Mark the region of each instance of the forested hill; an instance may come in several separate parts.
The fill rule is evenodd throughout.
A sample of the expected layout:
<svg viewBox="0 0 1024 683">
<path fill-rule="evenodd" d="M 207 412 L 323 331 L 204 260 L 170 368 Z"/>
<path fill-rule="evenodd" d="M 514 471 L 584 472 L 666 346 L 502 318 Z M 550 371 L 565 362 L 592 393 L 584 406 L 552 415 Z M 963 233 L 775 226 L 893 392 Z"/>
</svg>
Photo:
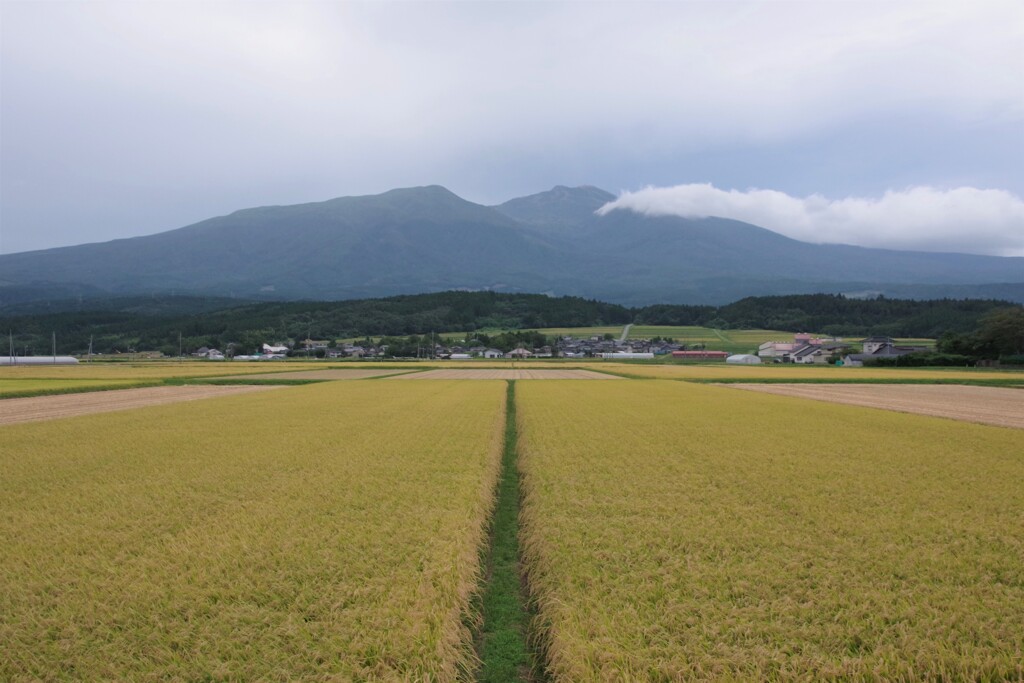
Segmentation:
<svg viewBox="0 0 1024 683">
<path fill-rule="evenodd" d="M 981 317 L 995 308 L 1019 307 L 1016 303 L 996 300 L 962 299 L 915 300 L 886 298 L 856 299 L 829 294 L 748 297 L 722 307 L 659 305 L 648 306 L 636 311 L 636 321 L 650 325 L 699 325 L 724 329 L 764 329 L 804 331 L 842 336 L 871 335 L 936 338 L 945 332 L 964 332 L 974 328 Z"/>
<path fill-rule="evenodd" d="M 729 329 L 770 329 L 824 333 L 847 336 L 880 334 L 907 337 L 938 337 L 947 332 L 963 333 L 976 328 L 980 318 L 994 309 L 1020 305 L 998 300 L 945 300 L 851 299 L 838 295 L 801 295 L 748 298 L 723 306 L 658 305 L 634 308 L 574 297 L 551 297 L 534 294 L 501 294 L 490 292 L 446 292 L 429 294 L 334 302 L 257 303 L 211 311 L 216 305 L 227 306 L 231 300 L 208 301 L 200 298 L 161 297 L 102 300 L 91 306 L 88 302 L 57 307 L 61 312 L 0 317 L 0 331 L 9 332 L 19 353 L 49 354 L 52 333 L 56 334 L 59 353 L 84 353 L 92 336 L 96 352 L 163 349 L 176 351 L 180 332 L 186 350 L 204 346 L 223 348 L 232 343 L 250 351 L 263 343 L 311 338 L 323 339 L 386 335 L 390 336 L 485 329 L 524 329 L 620 325 L 632 322 L 653 325 L 695 325 Z"/>
</svg>

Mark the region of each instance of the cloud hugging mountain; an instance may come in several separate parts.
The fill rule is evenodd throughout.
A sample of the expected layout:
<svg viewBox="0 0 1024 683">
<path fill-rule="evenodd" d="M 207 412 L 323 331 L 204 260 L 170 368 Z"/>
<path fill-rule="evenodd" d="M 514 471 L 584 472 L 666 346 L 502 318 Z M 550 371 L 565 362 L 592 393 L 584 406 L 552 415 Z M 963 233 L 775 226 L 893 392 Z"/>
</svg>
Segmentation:
<svg viewBox="0 0 1024 683">
<path fill-rule="evenodd" d="M 560 187 L 490 207 L 471 203 L 438 186 L 397 189 L 379 195 L 339 198 L 316 203 L 246 209 L 157 235 L 0 256 L 0 302 L 151 293 L 197 294 L 259 298 L 332 300 L 461 289 L 577 295 L 630 305 L 653 303 L 724 303 L 752 295 L 822 292 L 873 293 L 921 298 L 954 297 L 1000 297 L 1024 302 L 1024 258 L 885 250 L 797 241 L 749 223 L 715 217 L 697 218 L 647 214 L 628 209 L 600 210 L 617 197 L 596 187 Z"/>
</svg>

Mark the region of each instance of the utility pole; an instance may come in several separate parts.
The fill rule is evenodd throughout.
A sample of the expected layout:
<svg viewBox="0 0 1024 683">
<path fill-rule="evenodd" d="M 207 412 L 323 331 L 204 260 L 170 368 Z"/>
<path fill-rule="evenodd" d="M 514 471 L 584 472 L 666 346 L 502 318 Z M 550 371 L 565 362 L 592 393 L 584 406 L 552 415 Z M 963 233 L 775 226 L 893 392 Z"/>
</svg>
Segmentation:
<svg viewBox="0 0 1024 683">
<path fill-rule="evenodd" d="M 9 331 L 9 346 L 11 362 L 12 366 L 17 364 L 15 351 L 13 341 L 13 332 Z"/>
<path fill-rule="evenodd" d="M 88 351 L 88 362 L 92 363 L 91 362 L 93 353 L 93 337 L 94 336 L 90 335 L 90 339 Z"/>
<path fill-rule="evenodd" d="M 182 335 L 180 331 L 179 332 L 178 338 L 179 344 L 179 362 L 181 362 L 182 358 Z"/>
<path fill-rule="evenodd" d="M 56 351 L 55 330 L 52 333 L 52 354 L 53 364 L 56 364 Z"/>
</svg>

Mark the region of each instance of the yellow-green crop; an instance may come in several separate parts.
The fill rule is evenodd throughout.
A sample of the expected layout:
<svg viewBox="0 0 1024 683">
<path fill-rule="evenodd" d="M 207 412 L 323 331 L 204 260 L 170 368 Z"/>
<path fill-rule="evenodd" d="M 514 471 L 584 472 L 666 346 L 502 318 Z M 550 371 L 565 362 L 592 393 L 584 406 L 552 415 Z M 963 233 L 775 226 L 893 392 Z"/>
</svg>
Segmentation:
<svg viewBox="0 0 1024 683">
<path fill-rule="evenodd" d="M 537 630 L 545 644 L 550 672 L 554 681 L 817 680 L 1021 680 L 1024 669 L 1024 431 L 860 408 L 741 393 L 725 388 L 674 382 L 550 382 L 517 383 L 524 498 L 521 533 L 530 590 L 539 610 Z"/>
<path fill-rule="evenodd" d="M 468 619 L 500 457 L 504 411 L 505 382 L 399 382 L 355 381 L 323 383 L 240 396 L 0 428 L 0 680 L 454 680 L 474 666 Z"/>
<path fill-rule="evenodd" d="M 14 379 L 4 376 L 0 376 L 0 398 L 38 395 L 50 393 L 67 393 L 83 391 L 91 391 L 126 388 L 149 383 L 145 380 L 119 379 L 42 379 L 28 378 Z"/>
<path fill-rule="evenodd" d="M 1017 371 L 996 371 L 984 369 L 945 368 L 941 369 L 847 367 L 840 366 L 782 364 L 736 365 L 719 362 L 704 364 L 675 364 L 665 365 L 612 363 L 595 365 L 595 368 L 639 378 L 699 380 L 706 381 L 777 381 L 796 382 L 809 380 L 838 381 L 884 380 L 897 382 L 906 380 L 919 381 L 1019 381 L 1024 383 L 1024 373 Z"/>
<path fill-rule="evenodd" d="M 84 362 L 74 365 L 20 365 L 0 367 L 0 378 L 7 379 L 130 379 L 134 380 L 200 377 L 293 371 L 323 368 L 323 363 L 283 362 L 243 362 L 188 361 L 180 362 L 167 360 L 148 362 Z"/>
</svg>

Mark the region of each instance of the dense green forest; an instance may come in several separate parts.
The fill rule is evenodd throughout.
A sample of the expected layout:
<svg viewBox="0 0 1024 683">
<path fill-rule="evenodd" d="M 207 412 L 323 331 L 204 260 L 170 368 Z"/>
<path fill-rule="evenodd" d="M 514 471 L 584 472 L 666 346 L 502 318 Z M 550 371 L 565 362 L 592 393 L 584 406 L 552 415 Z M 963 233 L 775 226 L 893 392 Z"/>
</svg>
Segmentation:
<svg viewBox="0 0 1024 683">
<path fill-rule="evenodd" d="M 525 330 L 539 328 L 637 324 L 656 325 L 696 325 L 727 329 L 759 328 L 822 333 L 846 336 L 871 335 L 938 338 L 944 335 L 967 335 L 976 329 L 984 316 L 998 309 L 1020 309 L 1020 305 L 996 300 L 945 300 L 854 299 L 829 294 L 753 297 L 722 306 L 657 305 L 633 308 L 574 297 L 453 291 L 440 293 L 333 302 L 278 302 L 238 304 L 230 299 L 210 300 L 197 297 L 144 297 L 96 302 L 69 302 L 50 313 L 0 316 L 0 332 L 10 333 L 16 353 L 41 355 L 51 352 L 51 334 L 56 334 L 58 354 L 86 353 L 91 337 L 95 353 L 159 350 L 176 355 L 180 333 L 184 352 L 203 346 L 225 349 L 231 343 L 241 352 L 252 352 L 265 342 L 430 334 L 434 332 L 471 332 L 484 329 Z"/>
</svg>

